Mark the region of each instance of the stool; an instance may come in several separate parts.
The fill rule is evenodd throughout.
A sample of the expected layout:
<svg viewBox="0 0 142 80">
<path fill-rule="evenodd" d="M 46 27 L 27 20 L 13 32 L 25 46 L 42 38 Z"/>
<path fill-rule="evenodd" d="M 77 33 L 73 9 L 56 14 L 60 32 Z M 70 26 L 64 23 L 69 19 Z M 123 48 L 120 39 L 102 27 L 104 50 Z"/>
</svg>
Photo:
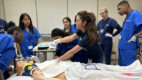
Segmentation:
<svg viewBox="0 0 142 80">
<path fill-rule="evenodd" d="M 117 62 L 116 53 L 117 55 L 116 51 L 113 51 L 112 49 L 112 55 L 115 55 L 115 66 Z"/>
</svg>

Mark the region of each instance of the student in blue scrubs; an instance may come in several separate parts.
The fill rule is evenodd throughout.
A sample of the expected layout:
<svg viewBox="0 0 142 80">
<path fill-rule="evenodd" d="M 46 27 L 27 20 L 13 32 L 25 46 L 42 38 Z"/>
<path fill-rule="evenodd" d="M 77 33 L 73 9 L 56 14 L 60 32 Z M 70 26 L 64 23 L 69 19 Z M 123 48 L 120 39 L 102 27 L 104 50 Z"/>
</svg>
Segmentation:
<svg viewBox="0 0 142 80">
<path fill-rule="evenodd" d="M 22 29 L 23 33 L 23 40 L 21 44 L 20 42 L 20 47 L 18 47 L 18 51 L 21 51 L 23 57 L 32 57 L 30 56 L 35 54 L 32 52 L 32 51 L 35 46 L 39 43 L 39 38 L 41 38 L 41 36 L 37 29 L 33 26 L 32 21 L 30 17 L 27 13 L 22 13 L 24 14 L 21 14 L 19 21 L 19 27 Z"/>
<path fill-rule="evenodd" d="M 64 17 L 63 19 L 64 29 L 62 29 L 66 32 L 76 33 L 77 31 L 77 30 L 74 25 L 72 27 L 71 23 L 71 19 L 68 17 Z"/>
<path fill-rule="evenodd" d="M 63 23 L 64 27 L 63 31 L 73 33 L 72 30 L 71 23 L 71 19 L 68 17 L 64 17 L 63 19 Z"/>
<path fill-rule="evenodd" d="M 100 14 L 103 19 L 99 21 L 97 27 L 98 27 L 98 31 L 100 35 L 101 39 L 101 47 L 104 52 L 105 59 L 105 63 L 107 64 L 111 64 L 111 58 L 112 48 L 113 42 L 112 37 L 113 37 L 120 33 L 121 29 L 120 25 L 113 19 L 108 16 L 108 10 L 106 8 L 102 8 L 100 11 Z M 118 30 L 114 33 L 113 34 L 114 29 L 116 29 Z"/>
<path fill-rule="evenodd" d="M 68 51 L 78 44 L 78 39 L 76 39 L 73 41 L 68 43 L 58 44 L 56 48 L 56 53 L 55 57 L 57 58 L 61 56 Z M 51 35 L 54 40 L 58 39 L 63 38 L 72 34 L 72 33 L 62 31 L 61 29 L 55 28 L 54 30 L 53 28 Z M 71 61 L 76 62 L 87 63 L 88 59 L 87 60 L 86 54 L 82 53 L 85 51 L 82 50 L 78 52 L 71 58 Z"/>
<path fill-rule="evenodd" d="M 4 74 L 5 70 L 6 72 L 6 69 L 16 54 L 15 47 L 14 46 L 14 42 L 20 43 L 21 41 L 22 43 L 23 38 L 23 34 L 21 29 L 18 27 L 12 27 L 10 28 L 9 28 L 7 32 L 9 34 L 4 33 L 0 33 L 0 45 L 1 43 L 0 48 L 0 68 Z"/>
<path fill-rule="evenodd" d="M 7 31 L 7 23 L 4 19 L 0 19 L 0 34 L 2 33 L 6 33 L 4 32 Z M 7 79 L 10 75 L 8 71 L 6 70 L 3 74 L 5 79 Z M 0 80 L 1 80 L 1 79 L 0 78 Z"/>
<path fill-rule="evenodd" d="M 132 63 L 136 60 L 136 56 L 138 51 L 137 50 L 138 46 L 139 48 L 139 42 L 137 37 L 142 34 L 142 14 L 136 10 L 132 10 L 128 2 L 126 1 L 121 1 L 117 6 L 118 13 L 121 15 L 126 15 L 125 21 L 123 23 L 123 28 L 120 34 L 122 36 L 120 36 L 118 48 L 119 48 L 119 65 L 124 66 L 130 65 Z"/>
<path fill-rule="evenodd" d="M 76 28 L 79 29 L 81 29 L 76 33 L 75 33 L 70 36 L 59 39 L 53 41 L 52 45 L 57 45 L 59 43 L 67 43 L 72 41 L 78 38 L 79 37 L 81 37 L 81 39 L 77 45 L 67 52 L 62 56 L 57 59 L 60 60 L 64 60 L 68 59 L 79 51 L 83 49 L 86 51 L 87 57 L 91 59 L 92 61 L 93 62 L 98 63 L 102 63 L 103 61 L 103 53 L 101 48 L 99 44 L 100 44 L 100 38 L 98 33 L 97 35 L 97 31 L 96 22 L 95 24 L 96 19 L 95 15 L 92 13 L 90 13 L 86 11 L 79 11 L 81 12 L 77 13 L 76 22 Z"/>
<path fill-rule="evenodd" d="M 64 17 L 63 20 L 64 27 L 63 31 L 73 33 L 75 33 L 79 30 L 77 29 L 76 28 L 76 24 L 71 25 L 71 19 L 68 17 Z M 80 38 L 78 38 L 78 43 L 80 40 Z M 74 22 L 76 20 L 75 18 Z M 75 17 L 76 19 L 76 16 Z"/>
</svg>

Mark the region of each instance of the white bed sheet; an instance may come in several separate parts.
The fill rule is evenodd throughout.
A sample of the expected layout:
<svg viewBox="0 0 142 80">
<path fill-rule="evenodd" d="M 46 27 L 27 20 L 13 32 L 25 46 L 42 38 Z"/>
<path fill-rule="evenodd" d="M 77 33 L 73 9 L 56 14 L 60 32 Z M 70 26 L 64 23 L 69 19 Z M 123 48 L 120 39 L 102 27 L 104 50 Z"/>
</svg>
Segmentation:
<svg viewBox="0 0 142 80">
<path fill-rule="evenodd" d="M 93 70 L 95 69 L 90 70 L 86 70 L 85 67 L 85 66 L 89 64 L 82 64 L 78 62 L 72 62 L 62 61 L 58 63 L 58 62 L 55 61 L 57 60 L 50 60 L 52 61 L 47 61 L 41 64 L 38 64 L 38 67 L 43 71 L 44 75 L 48 78 L 52 76 L 53 77 L 60 73 L 65 72 L 65 77 L 66 75 L 67 80 L 142 80 L 142 66 L 140 62 L 138 60 L 134 62 L 134 63 L 128 66 L 109 65 L 103 64 L 101 64 L 91 63 L 96 66 L 89 65 L 91 66 L 86 66 L 92 68 L 96 67 L 100 70 Z M 48 70 L 45 70 L 46 69 Z"/>
<path fill-rule="evenodd" d="M 132 64 L 128 66 L 122 66 L 124 67 L 120 66 L 116 65 L 117 66 L 111 65 L 99 64 L 95 64 L 95 67 L 98 67 L 96 68 L 100 70 L 94 70 L 95 68 L 93 69 L 94 66 L 90 65 L 91 70 L 86 70 L 85 67 L 86 65 L 87 64 L 83 65 L 83 67 L 78 64 L 75 67 L 75 65 L 67 70 L 65 73 L 66 73 L 67 80 L 142 80 L 142 66 L 141 64 L 138 60 L 136 61 Z"/>
<path fill-rule="evenodd" d="M 16 74 L 14 74 L 8 79 L 6 80 L 33 80 L 33 78 L 29 76 L 16 76 Z"/>
<path fill-rule="evenodd" d="M 89 64 L 82 64 L 74 62 L 69 62 L 63 61 L 58 63 L 58 64 L 52 60 L 51 62 L 49 61 L 48 61 L 49 63 L 46 62 L 40 65 L 41 64 L 38 64 L 40 68 L 40 69 L 44 69 L 44 71 L 45 71 L 45 67 L 49 67 L 51 68 L 46 68 L 52 70 L 53 68 L 53 71 L 56 71 L 54 75 L 54 73 L 50 74 L 47 70 L 47 74 L 46 73 L 46 72 L 43 73 L 47 75 L 53 76 L 51 77 L 55 76 L 60 73 L 65 72 L 65 77 L 66 75 L 67 80 L 142 80 L 142 66 L 140 62 L 138 60 L 136 61 L 132 64 L 128 66 L 124 66 L 124 67 L 116 65 L 115 66 L 113 65 L 97 64 L 95 64 L 98 69 L 101 69 L 99 70 L 87 70 L 86 71 L 85 66 Z M 23 76 L 16 76 L 16 77 L 14 76 L 7 80 L 32 80 L 32 78 L 31 77 Z M 95 67 L 91 65 L 89 67 L 91 68 Z M 57 69 L 61 69 L 59 70 L 57 72 Z M 44 66 L 41 65 L 45 64 L 44 65 Z M 61 66 L 59 67 L 56 66 Z M 49 76 L 48 77 L 49 79 Z"/>
</svg>

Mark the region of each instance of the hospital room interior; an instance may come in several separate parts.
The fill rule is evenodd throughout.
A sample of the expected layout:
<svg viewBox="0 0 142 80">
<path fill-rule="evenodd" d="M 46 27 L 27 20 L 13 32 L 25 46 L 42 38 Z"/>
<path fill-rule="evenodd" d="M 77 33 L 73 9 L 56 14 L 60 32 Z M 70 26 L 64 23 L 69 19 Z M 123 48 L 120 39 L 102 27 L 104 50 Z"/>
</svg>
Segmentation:
<svg viewBox="0 0 142 80">
<path fill-rule="evenodd" d="M 0 0 L 0 80 L 142 80 L 142 4 L 142 0 Z"/>
</svg>

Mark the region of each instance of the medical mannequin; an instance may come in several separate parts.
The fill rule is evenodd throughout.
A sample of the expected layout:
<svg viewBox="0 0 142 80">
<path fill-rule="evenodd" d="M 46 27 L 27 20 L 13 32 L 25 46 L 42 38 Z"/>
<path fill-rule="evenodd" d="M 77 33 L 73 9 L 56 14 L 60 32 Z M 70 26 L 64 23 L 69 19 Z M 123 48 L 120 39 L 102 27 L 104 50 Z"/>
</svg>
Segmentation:
<svg viewBox="0 0 142 80">
<path fill-rule="evenodd" d="M 33 80 L 100 80 L 108 78 L 106 79 L 111 80 L 111 79 L 118 80 L 141 80 L 142 78 L 141 73 L 142 75 L 142 66 L 140 62 L 138 60 L 131 64 L 132 65 L 127 66 L 109 65 L 102 64 L 98 63 L 99 64 L 95 63 L 83 64 L 77 62 L 63 61 L 59 62 L 55 59 L 56 60 L 46 61 L 42 63 L 36 63 L 36 65 L 32 62 L 27 63 L 29 62 L 23 61 L 17 62 L 17 69 L 15 69 L 19 71 L 20 74 L 22 71 L 22 75 L 25 72 L 29 72 L 26 74 L 31 74 L 28 76 L 32 76 L 33 78 Z M 37 66 L 39 67 L 34 67 Z M 14 79 L 9 79 L 12 80 Z"/>
<path fill-rule="evenodd" d="M 64 72 L 52 78 L 46 79 L 48 78 L 45 78 L 43 74 L 39 68 L 38 67 L 30 68 L 31 67 L 35 66 L 34 62 L 32 60 L 31 62 L 25 61 L 17 61 L 16 64 L 16 68 L 17 76 L 21 76 L 22 72 L 24 71 L 24 72 L 27 72 L 25 71 L 24 70 L 26 70 L 22 68 L 26 67 L 25 68 L 27 67 L 25 66 L 28 66 L 30 67 L 28 68 L 30 72 L 28 72 L 26 73 L 31 75 L 26 75 L 27 76 L 32 76 L 33 78 L 33 80 L 66 80 Z M 28 65 L 32 65 L 30 66 Z M 25 75 L 24 75 L 24 76 L 25 76 Z"/>
</svg>

